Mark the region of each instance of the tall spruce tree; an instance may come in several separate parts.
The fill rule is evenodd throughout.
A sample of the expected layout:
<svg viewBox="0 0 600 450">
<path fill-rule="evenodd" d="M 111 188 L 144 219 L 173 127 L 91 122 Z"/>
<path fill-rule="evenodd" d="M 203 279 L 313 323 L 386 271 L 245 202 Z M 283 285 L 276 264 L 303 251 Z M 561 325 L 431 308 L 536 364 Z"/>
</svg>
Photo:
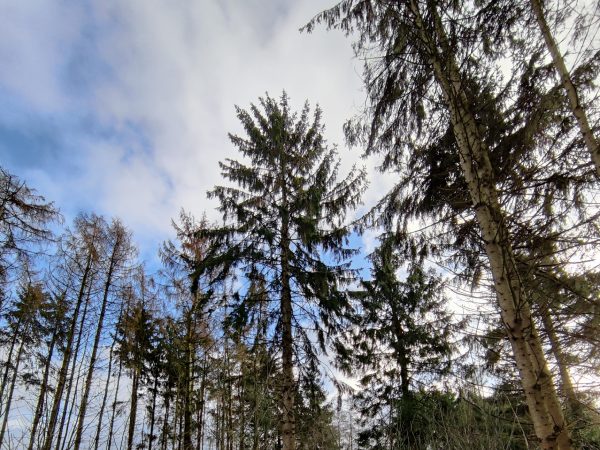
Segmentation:
<svg viewBox="0 0 600 450">
<path fill-rule="evenodd" d="M 278 101 L 267 95 L 247 111 L 237 107 L 237 115 L 246 133 L 245 137 L 230 135 L 230 139 L 247 160 L 243 162 L 228 159 L 220 164 L 223 177 L 238 186 L 218 186 L 209 192 L 209 197 L 218 199 L 225 222 L 223 226 L 204 232 L 212 241 L 212 250 L 197 267 L 196 276 L 209 266 L 221 265 L 223 272 L 236 268 L 243 274 L 258 271 L 263 277 L 277 313 L 277 331 L 282 355 L 281 388 L 281 430 L 283 450 L 291 450 L 296 447 L 294 403 L 295 392 L 294 359 L 296 340 L 303 339 L 310 347 L 311 336 L 301 331 L 304 325 L 311 323 L 321 346 L 325 347 L 325 332 L 336 325 L 338 316 L 347 305 L 347 298 L 339 289 L 352 275 L 347 260 L 354 252 L 346 246 L 349 229 L 342 224 L 347 212 L 356 206 L 365 185 L 364 171 L 354 169 L 341 181 L 337 180 L 339 165 L 335 150 L 327 147 L 322 134 L 321 111 L 317 107 L 311 121 L 308 103 L 299 115 L 292 112 L 285 92 Z M 296 315 L 302 307 L 302 316 Z M 243 309 L 244 303 L 242 299 L 239 306 Z"/>
</svg>

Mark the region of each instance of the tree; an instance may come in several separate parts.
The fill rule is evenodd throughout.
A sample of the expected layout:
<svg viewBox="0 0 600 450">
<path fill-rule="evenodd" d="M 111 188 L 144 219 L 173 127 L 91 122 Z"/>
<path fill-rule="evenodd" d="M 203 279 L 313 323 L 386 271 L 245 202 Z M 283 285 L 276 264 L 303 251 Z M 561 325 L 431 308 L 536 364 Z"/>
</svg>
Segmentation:
<svg viewBox="0 0 600 450">
<path fill-rule="evenodd" d="M 416 423 L 420 400 L 415 400 L 415 394 L 419 392 L 422 398 L 427 395 L 422 386 L 430 385 L 447 373 L 450 367 L 452 328 L 452 317 L 444 309 L 447 301 L 443 294 L 443 284 L 435 275 L 427 272 L 420 257 L 416 256 L 409 266 L 405 281 L 398 281 L 397 274 L 402 266 L 392 237 L 382 237 L 380 245 L 370 258 L 373 264 L 371 281 L 362 281 L 363 290 L 356 292 L 357 304 L 353 320 L 353 328 L 344 333 L 337 346 L 339 366 L 349 375 L 364 374 L 359 378 L 362 388 L 353 396 L 367 429 L 362 435 L 388 437 L 392 434 L 394 442 L 401 448 L 422 448 L 423 444 L 422 433 L 427 433 Z M 375 439 L 373 445 L 383 445 L 379 440 Z M 389 411 L 389 415 L 382 415 L 381 411 Z"/>
<path fill-rule="evenodd" d="M 231 141 L 248 160 L 248 164 L 228 159 L 220 164 L 223 177 L 239 186 L 218 186 L 209 192 L 209 197 L 218 199 L 225 222 L 224 226 L 203 232 L 210 241 L 212 250 L 197 267 L 197 276 L 207 268 L 220 264 L 224 275 L 228 269 L 238 268 L 242 274 L 250 277 L 259 272 L 267 284 L 267 290 L 276 305 L 278 334 L 282 355 L 281 390 L 281 428 L 283 449 L 290 450 L 295 448 L 294 398 L 295 394 L 294 367 L 294 338 L 310 340 L 307 335 L 301 333 L 303 322 L 313 321 L 320 344 L 324 347 L 326 329 L 336 327 L 336 318 L 347 305 L 347 299 L 338 289 L 351 275 L 346 260 L 353 252 L 344 245 L 350 230 L 341 223 L 347 212 L 357 205 L 364 186 L 364 172 L 353 170 L 343 181 L 337 181 L 339 165 L 335 151 L 327 148 L 322 135 L 321 113 L 318 107 L 311 122 L 306 104 L 299 117 L 290 111 L 287 95 L 283 94 L 279 102 L 268 96 L 260 99 L 260 108 L 252 104 L 249 112 L 237 107 L 237 113 L 246 133 L 245 137 L 230 135 Z M 303 319 L 296 316 L 295 308 L 301 308 L 309 314 Z M 323 258 L 326 252 L 333 258 Z M 244 308 L 243 300 L 238 307 Z"/>
<path fill-rule="evenodd" d="M 147 281 L 142 271 L 138 277 L 139 291 L 131 304 L 124 313 L 117 327 L 118 336 L 116 354 L 125 367 L 130 370 L 132 380 L 130 410 L 127 437 L 127 450 L 133 450 L 138 404 L 140 384 L 147 375 L 156 347 L 157 324 L 150 303 L 150 298 L 147 292 Z"/>
<path fill-rule="evenodd" d="M 38 194 L 15 176 L 7 172 L 4 168 L 0 167 L 0 304 L 5 293 L 7 278 L 11 272 L 21 270 L 39 245 L 49 241 L 52 237 L 52 233 L 48 227 L 51 223 L 59 220 L 60 216 L 52 203 L 47 203 L 43 197 Z"/>
<path fill-rule="evenodd" d="M 547 21 L 542 0 L 530 0 L 531 9 L 552 59 L 552 61 L 566 92 L 569 101 L 569 105 L 572 113 L 577 122 L 580 132 L 595 168 L 597 175 L 600 176 L 600 144 L 593 130 L 588 117 L 588 113 L 582 103 L 582 98 L 580 90 L 574 81 L 574 78 L 568 69 L 562 54 Z M 584 62 L 587 67 L 587 71 L 594 72 L 594 65 L 598 65 L 598 58 L 600 58 L 600 52 L 596 52 L 589 61 Z"/>
<path fill-rule="evenodd" d="M 31 347 L 37 344 L 41 339 L 40 314 L 47 307 L 48 301 L 47 295 L 40 283 L 29 282 L 20 289 L 18 301 L 14 305 L 8 316 L 8 330 L 10 330 L 10 345 L 0 387 L 0 405 L 4 408 L 2 424 L 0 428 L 0 448 L 3 444 L 8 420 L 20 365 L 27 347 Z M 8 384 L 9 368 L 12 368 L 12 376 Z M 4 395 L 7 391 L 6 403 L 4 401 Z"/>
<path fill-rule="evenodd" d="M 93 278 L 97 272 L 100 250 L 104 237 L 103 220 L 97 216 L 88 217 L 81 215 L 75 219 L 75 233 L 66 233 L 60 253 L 61 262 L 54 277 L 58 290 L 64 290 L 68 296 L 71 304 L 69 322 L 61 364 L 57 377 L 52 406 L 49 417 L 42 449 L 50 450 L 56 430 L 61 404 L 66 386 L 72 382 L 73 374 L 68 380 L 69 365 L 75 361 L 74 354 L 79 349 L 77 332 L 79 324 L 79 337 L 83 332 L 83 320 L 85 316 L 82 312 L 82 305 L 84 312 L 87 307 Z M 63 430 L 62 424 L 58 429 L 57 446 L 60 442 Z M 66 403 L 63 410 L 66 414 Z"/>
<path fill-rule="evenodd" d="M 116 279 L 123 276 L 123 272 L 127 270 L 135 251 L 131 243 L 131 235 L 119 221 L 114 221 L 107 231 L 107 255 L 102 255 L 105 259 L 104 264 L 106 267 L 104 284 L 102 288 L 102 297 L 100 309 L 92 350 L 90 357 L 89 368 L 86 377 L 85 384 L 77 420 L 77 426 L 74 444 L 74 449 L 78 450 L 82 440 L 86 411 L 94 373 L 95 366 L 98 355 L 100 341 L 103 331 L 104 323 L 109 301 L 109 296 Z"/>
<path fill-rule="evenodd" d="M 497 137 L 490 117 L 485 116 L 491 104 L 497 122 L 507 118 L 505 104 L 514 105 L 493 71 L 499 60 L 496 48 L 507 43 L 496 37 L 512 33 L 520 10 L 504 7 L 500 13 L 494 9 L 494 2 L 470 5 L 465 2 L 441 2 L 410 0 L 405 2 L 345 1 L 319 15 L 307 28 L 309 32 L 318 21 L 359 33 L 356 51 L 361 52 L 375 48 L 384 53 L 379 58 L 370 53 L 366 68 L 366 85 L 371 106 L 366 125 L 347 129 L 350 140 L 365 137 L 368 152 L 384 153 L 384 168 L 397 169 L 413 154 L 422 159 L 431 158 L 432 143 L 446 137 L 446 152 L 456 164 L 455 178 L 448 181 L 463 185 L 462 210 L 468 212 L 473 228 L 468 240 L 483 250 L 486 256 L 501 319 L 508 336 L 537 435 L 544 449 L 571 449 L 569 433 L 531 312 L 531 301 L 522 283 L 514 247 L 515 241 L 505 209 L 507 200 L 500 188 L 505 163 L 510 168 L 532 146 L 521 146 L 512 139 L 523 130 L 509 130 L 500 142 L 508 151 L 498 154 L 491 145 Z M 396 207 L 402 204 L 399 198 L 407 194 L 408 186 L 417 187 L 406 177 L 385 199 L 388 217 L 404 213 Z M 540 126 L 540 119 L 533 120 L 539 113 L 543 119 L 548 112 L 547 103 L 535 98 L 544 108 L 529 108 L 525 129 L 528 136 L 535 135 Z M 458 207 L 446 194 L 460 192 L 441 184 L 435 190 L 446 208 Z M 421 217 L 435 217 L 439 209 L 421 211 Z"/>
</svg>

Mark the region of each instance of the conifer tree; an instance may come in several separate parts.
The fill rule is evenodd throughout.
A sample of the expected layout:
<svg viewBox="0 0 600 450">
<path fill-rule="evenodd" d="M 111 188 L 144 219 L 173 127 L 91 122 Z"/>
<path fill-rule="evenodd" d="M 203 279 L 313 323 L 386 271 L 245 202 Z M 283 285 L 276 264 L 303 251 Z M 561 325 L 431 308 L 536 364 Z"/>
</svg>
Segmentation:
<svg viewBox="0 0 600 450">
<path fill-rule="evenodd" d="M 365 72 L 369 104 L 366 120 L 346 130 L 350 140 L 365 142 L 368 153 L 379 152 L 384 155 L 383 168 L 394 170 L 401 175 L 398 185 L 384 200 L 384 220 L 406 231 L 413 203 L 408 195 L 413 188 L 418 202 L 422 195 L 414 173 L 405 173 L 403 164 L 414 156 L 422 161 L 428 160 L 438 167 L 443 165 L 433 157 L 434 141 L 446 140 L 444 147 L 456 169 L 451 177 L 439 179 L 434 191 L 446 210 L 457 207 L 462 209 L 462 215 L 455 214 L 449 223 L 469 224 L 468 234 L 461 236 L 467 248 L 485 256 L 501 319 L 507 334 L 538 438 L 543 449 L 572 449 L 568 430 L 531 309 L 531 299 L 521 280 L 515 236 L 506 205 L 515 206 L 506 192 L 516 193 L 520 187 L 516 179 L 513 191 L 503 184 L 507 169 L 519 179 L 519 159 L 533 155 L 532 137 L 548 130 L 546 121 L 558 108 L 551 95 L 543 97 L 524 95 L 513 84 L 503 85 L 501 77 L 495 76 L 501 56 L 497 49 L 509 46 L 503 37 L 520 33 L 515 25 L 522 10 L 502 3 L 496 10 L 496 2 L 477 3 L 445 1 L 373 2 L 344 1 L 320 15 L 307 26 L 308 30 L 321 21 L 349 32 L 357 32 L 356 52 L 368 54 Z M 440 208 L 413 210 L 416 219 L 440 219 Z M 513 77 L 508 80 L 527 81 L 527 70 L 532 68 L 525 63 L 512 66 L 526 75 Z M 509 125 L 501 135 L 497 134 L 501 123 Z M 456 200 L 447 196 L 455 193 L 461 194 Z M 462 189 L 446 189 L 453 184 Z M 462 251 L 463 261 L 470 255 Z"/>
<path fill-rule="evenodd" d="M 0 426 L 0 447 L 3 446 L 8 421 L 20 366 L 27 348 L 36 345 L 41 339 L 41 328 L 40 324 L 41 312 L 47 307 L 48 297 L 41 284 L 30 282 L 20 289 L 19 296 L 8 316 L 8 328 L 10 339 L 10 344 L 3 372 L 2 381 L 0 387 L 0 416 L 2 416 L 2 422 Z M 10 368 L 12 372 L 9 380 Z"/>
<path fill-rule="evenodd" d="M 52 237 L 52 233 L 48 227 L 51 223 L 60 220 L 59 214 L 53 203 L 49 203 L 21 180 L 8 172 L 0 165 L 0 309 L 10 273 L 19 273 L 26 266 L 31 255 L 40 250 L 38 245 L 47 243 Z"/>
<path fill-rule="evenodd" d="M 294 408 L 295 387 L 294 370 L 294 353 L 295 339 L 302 339 L 301 328 L 304 321 L 313 321 L 320 344 L 324 348 L 326 328 L 335 328 L 338 316 L 347 305 L 347 298 L 338 290 L 351 274 L 346 259 L 353 254 L 344 244 L 349 231 L 343 224 L 346 213 L 356 206 L 364 186 L 364 172 L 354 170 L 342 181 L 337 180 L 339 166 L 335 151 L 327 148 L 322 135 L 321 111 L 317 108 L 311 121 L 307 104 L 299 116 L 291 112 L 287 96 L 283 94 L 279 102 L 268 96 L 259 100 L 259 106 L 252 105 L 249 111 L 237 108 L 237 114 L 247 136 L 230 135 L 230 139 L 247 160 L 243 162 L 228 159 L 220 164 L 223 177 L 238 186 L 218 186 L 209 192 L 209 197 L 218 199 L 225 225 L 203 233 L 211 241 L 212 250 L 198 266 L 197 275 L 209 266 L 222 265 L 224 274 L 231 268 L 238 268 L 242 273 L 261 272 L 267 284 L 268 291 L 276 303 L 278 339 L 282 353 L 281 380 L 281 430 L 283 450 L 292 450 L 296 447 Z M 296 309 L 301 306 L 310 314 L 303 320 L 296 316 Z M 329 253 L 333 257 L 325 260 L 322 253 Z"/>
<path fill-rule="evenodd" d="M 128 267 L 135 251 L 131 243 L 131 235 L 119 221 L 114 221 L 106 231 L 107 232 L 106 255 L 103 255 L 105 268 L 104 279 L 102 290 L 102 297 L 90 360 L 79 410 L 77 421 L 76 433 L 74 443 L 74 449 L 78 450 L 82 440 L 87 407 L 100 345 L 106 315 L 109 304 L 110 295 L 116 280 L 120 278 Z"/>
<path fill-rule="evenodd" d="M 64 399 L 63 411 L 65 414 L 69 395 L 63 398 L 67 385 L 71 386 L 73 379 L 73 369 L 69 378 L 69 365 L 75 366 L 75 362 L 78 345 L 78 330 L 81 337 L 84 313 L 87 307 L 94 276 L 97 272 L 100 250 L 104 237 L 103 220 L 97 216 L 89 216 L 79 215 L 75 221 L 75 233 L 66 233 L 60 253 L 60 266 L 56 268 L 53 282 L 57 284 L 56 289 L 64 289 L 68 296 L 70 305 L 68 330 L 65 339 L 65 345 L 59 370 L 44 440 L 42 447 L 45 450 L 50 450 L 56 434 L 57 447 L 61 440 L 63 429 L 62 424 L 57 428 L 61 406 Z"/>
<path fill-rule="evenodd" d="M 539 28 L 541 34 L 552 59 L 553 64 L 559 76 L 568 97 L 570 110 L 576 120 L 585 145 L 589 153 L 597 174 L 600 178 L 600 143 L 591 123 L 588 112 L 584 105 L 582 96 L 581 87 L 577 85 L 572 74 L 567 67 L 565 60 L 551 29 L 548 23 L 546 11 L 554 6 L 549 2 L 544 2 L 541 0 L 530 0 L 531 9 Z M 581 65 L 578 69 L 585 65 L 585 71 L 594 74 L 600 61 L 600 52 L 596 51 L 585 63 Z M 561 9 L 560 5 L 556 5 L 557 9 Z M 543 3 L 548 3 L 545 9 Z M 593 26 L 589 23 L 587 27 Z"/>
<path fill-rule="evenodd" d="M 426 271 L 421 257 L 416 256 L 409 266 L 405 281 L 398 280 L 398 272 L 402 268 L 400 256 L 396 250 L 393 237 L 382 236 L 380 245 L 370 257 L 373 265 L 371 280 L 361 282 L 363 290 L 356 292 L 357 304 L 353 320 L 353 328 L 343 334 L 337 345 L 339 367 L 350 375 L 358 373 L 365 374 L 359 378 L 362 387 L 354 396 L 362 422 L 367 424 L 361 438 L 373 448 L 383 444 L 379 438 L 395 435 L 394 439 L 400 448 L 419 448 L 423 444 L 420 433 L 424 432 L 416 424 L 421 399 L 416 399 L 415 394 L 428 395 L 423 386 L 431 385 L 433 380 L 438 380 L 450 370 L 451 343 L 453 327 L 451 315 L 445 311 L 446 300 L 441 281 L 433 274 Z"/>
</svg>

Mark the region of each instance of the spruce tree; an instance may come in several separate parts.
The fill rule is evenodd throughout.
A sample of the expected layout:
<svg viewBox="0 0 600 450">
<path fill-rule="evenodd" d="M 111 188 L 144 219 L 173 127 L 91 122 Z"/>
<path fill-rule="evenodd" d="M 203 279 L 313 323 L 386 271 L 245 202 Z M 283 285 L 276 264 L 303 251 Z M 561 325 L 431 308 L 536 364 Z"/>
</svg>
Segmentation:
<svg viewBox="0 0 600 450">
<path fill-rule="evenodd" d="M 365 73 L 368 102 L 366 114 L 347 128 L 347 136 L 352 142 L 365 144 L 367 153 L 379 153 L 384 156 L 383 169 L 393 171 L 400 177 L 397 185 L 375 209 L 384 212 L 376 220 L 392 229 L 397 227 L 406 234 L 406 242 L 419 240 L 440 258 L 453 251 L 460 271 L 478 266 L 477 270 L 466 274 L 475 287 L 488 274 L 500 317 L 510 343 L 537 436 L 543 449 L 572 449 L 568 429 L 532 311 L 532 299 L 521 277 L 522 256 L 517 225 L 525 225 L 536 209 L 525 209 L 530 198 L 561 175 L 554 169 L 569 158 L 571 170 L 580 170 L 579 153 L 567 144 L 557 156 L 555 142 L 566 143 L 572 124 L 560 118 L 564 103 L 553 88 L 541 95 L 535 90 L 545 82 L 548 71 L 537 65 L 537 45 L 523 37 L 520 18 L 524 11 L 511 3 L 431 1 L 384 2 L 372 0 L 363 2 L 344 1 L 318 16 L 308 27 L 309 31 L 319 21 L 357 36 L 355 50 L 366 59 Z M 431 191 L 424 191 L 422 182 L 429 174 L 407 169 L 415 162 L 441 176 L 427 180 Z M 506 54 L 514 57 L 511 76 L 503 78 L 501 68 Z M 412 219 L 425 222 L 418 232 L 408 233 Z M 426 193 L 434 203 L 422 203 Z"/>
<path fill-rule="evenodd" d="M 396 250 L 393 238 L 382 236 L 380 245 L 370 257 L 373 265 L 371 280 L 362 281 L 362 290 L 355 292 L 357 304 L 352 326 L 337 343 L 339 365 L 348 375 L 363 374 L 359 379 L 361 387 L 353 396 L 363 423 L 367 425 L 360 436 L 366 448 L 379 448 L 392 434 L 398 448 L 425 448 L 427 430 L 421 430 L 418 421 L 421 414 L 420 405 L 429 394 L 426 388 L 449 371 L 452 346 L 453 319 L 445 309 L 447 301 L 441 280 L 434 274 L 425 270 L 422 258 L 417 255 L 409 265 L 405 281 L 399 281 L 398 274 L 402 267 L 402 259 Z"/>
<path fill-rule="evenodd" d="M 245 158 L 242 162 L 228 159 L 220 164 L 223 177 L 235 185 L 218 186 L 209 192 L 209 197 L 217 199 L 225 222 L 223 226 L 207 231 L 203 234 L 211 240 L 212 250 L 198 266 L 196 276 L 209 267 L 221 266 L 222 274 L 236 267 L 243 275 L 257 270 L 264 278 L 276 312 L 278 339 L 282 354 L 281 391 L 281 428 L 283 449 L 293 450 L 296 444 L 294 410 L 295 383 L 294 374 L 294 349 L 299 340 L 309 341 L 310 337 L 301 328 L 311 321 L 322 348 L 325 344 L 325 331 L 336 326 L 338 316 L 347 305 L 347 299 L 339 289 L 351 276 L 347 259 L 354 252 L 346 247 L 349 230 L 343 223 L 346 213 L 356 206 L 365 185 L 363 172 L 355 169 L 341 181 L 337 180 L 339 165 L 335 150 L 327 147 L 322 134 L 321 111 L 317 108 L 311 121 L 308 103 L 299 115 L 291 111 L 287 95 L 283 94 L 279 102 L 267 95 L 247 111 L 237 107 L 237 114 L 247 136 L 230 135 L 231 140 Z M 303 312 L 303 317 L 297 315 L 299 307 Z"/>
</svg>

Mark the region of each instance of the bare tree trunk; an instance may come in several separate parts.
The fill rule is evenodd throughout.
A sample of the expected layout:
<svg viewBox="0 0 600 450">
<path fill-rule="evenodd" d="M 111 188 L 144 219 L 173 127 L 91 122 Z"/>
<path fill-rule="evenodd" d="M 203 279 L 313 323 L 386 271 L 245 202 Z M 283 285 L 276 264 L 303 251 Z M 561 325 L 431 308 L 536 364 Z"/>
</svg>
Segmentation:
<svg viewBox="0 0 600 450">
<path fill-rule="evenodd" d="M 52 443 L 57 422 L 61 401 L 67 378 L 68 369 L 72 354 L 73 348 L 73 343 L 78 320 L 79 312 L 84 298 L 89 276 L 91 271 L 92 263 L 92 254 L 91 251 L 88 255 L 86 264 L 82 279 L 81 284 L 72 318 L 70 328 L 67 337 L 67 341 L 62 363 L 58 378 L 57 384 L 54 395 L 53 404 L 49 420 L 45 438 L 42 450 L 50 450 Z"/>
<path fill-rule="evenodd" d="M 461 77 L 437 10 L 437 6 L 433 0 L 427 2 L 429 13 L 434 18 L 435 38 L 426 30 L 417 0 L 410 0 L 410 7 L 415 17 L 415 22 L 423 42 L 429 50 L 435 77 L 441 88 L 450 113 L 451 124 L 458 145 L 461 168 L 469 190 L 489 261 L 501 316 L 509 338 L 536 433 L 544 450 L 566 450 L 571 448 L 570 437 L 535 326 L 531 316 L 529 300 L 525 294 L 516 265 L 503 211 L 500 206 L 488 150 L 483 140 L 461 84 Z"/>
<path fill-rule="evenodd" d="M 16 328 L 12 337 L 10 346 L 6 361 L 2 379 L 2 383 L 0 387 L 0 405 L 3 406 L 3 400 L 5 391 L 8 384 L 9 373 L 15 347 L 17 342 L 18 336 L 20 329 L 20 321 L 16 324 Z"/>
<path fill-rule="evenodd" d="M 559 338 L 556 331 L 550 308 L 548 308 L 543 312 L 541 313 L 544 330 L 548 338 L 553 355 L 557 363 L 561 382 L 562 392 L 572 413 L 575 413 L 581 409 L 581 404 L 577 397 L 568 368 L 567 359 L 562 349 Z"/>
<path fill-rule="evenodd" d="M 240 385 L 238 391 L 239 415 L 240 419 L 239 432 L 239 443 L 238 450 L 245 450 L 245 439 L 246 417 L 244 405 L 245 385 L 245 379 L 244 362 L 242 359 L 241 364 L 241 372 Z"/>
<path fill-rule="evenodd" d="M 67 440 L 67 434 L 70 429 L 70 424 L 76 400 L 83 362 L 85 359 L 87 347 L 87 339 L 84 343 L 84 352 L 81 364 L 77 367 L 78 356 L 81 348 L 81 342 L 84 331 L 86 318 L 91 296 L 92 283 L 91 281 L 86 298 L 86 302 L 81 317 L 77 339 L 72 359 L 71 374 L 68 381 L 67 390 L 65 398 L 65 402 L 58 432 L 56 449 L 64 450 Z M 65 434 L 65 439 L 62 441 L 63 431 Z M 73 398 L 71 402 L 71 392 L 73 392 Z M 75 380 L 75 389 L 73 389 L 73 384 Z M 77 368 L 77 375 L 75 372 Z M 66 428 L 65 426 L 66 419 Z"/>
<path fill-rule="evenodd" d="M 186 351 L 185 358 L 186 358 L 184 367 L 185 373 L 183 383 L 183 420 L 184 424 L 183 433 L 183 450 L 193 450 L 192 443 L 192 412 L 191 407 L 192 401 L 192 374 L 194 362 L 194 347 L 192 342 L 193 324 L 193 307 L 188 313 L 186 324 L 187 328 L 186 333 Z"/>
<path fill-rule="evenodd" d="M 139 372 L 136 368 L 133 372 L 132 388 L 130 408 L 130 415 L 128 429 L 127 450 L 133 450 L 133 444 L 135 429 L 137 413 L 138 394 L 139 382 Z"/>
<path fill-rule="evenodd" d="M 597 174 L 600 178 L 600 145 L 598 140 L 594 135 L 589 123 L 586 111 L 581 104 L 580 97 L 576 87 L 573 82 L 557 44 L 546 21 L 541 0 L 531 0 L 531 6 L 537 21 L 539 27 L 548 49 L 552 57 L 554 65 L 560 77 L 566 91 L 570 103 L 571 111 L 577 122 L 585 144 L 589 152 Z"/>
<path fill-rule="evenodd" d="M 197 439 L 196 450 L 202 450 L 203 444 L 204 422 L 205 406 L 206 374 L 208 369 L 206 361 L 206 354 L 204 360 L 202 376 L 200 387 L 199 395 L 198 416 L 198 424 Z"/>
<path fill-rule="evenodd" d="M 94 450 L 98 450 L 99 446 L 100 437 L 104 413 L 106 406 L 111 377 L 112 375 L 112 367 L 114 356 L 114 348 L 116 344 L 116 336 L 115 336 L 111 345 L 109 353 L 109 362 L 107 370 L 107 377 L 103 394 L 98 420 L 94 442 Z M 119 313 L 119 317 L 118 321 L 120 321 L 121 313 Z"/>
<path fill-rule="evenodd" d="M 51 366 L 51 362 L 57 338 L 57 329 L 55 328 L 52 335 L 51 341 L 48 348 L 48 354 L 44 366 L 44 370 L 43 377 L 32 423 L 29 442 L 28 446 L 28 450 L 33 450 L 34 448 L 37 431 L 44 409 L 44 404 L 48 389 L 48 382 Z"/>
<path fill-rule="evenodd" d="M 4 437 L 8 420 L 17 377 L 20 363 L 24 347 L 24 340 L 21 341 L 19 348 L 17 352 L 16 359 L 14 366 L 13 373 L 10 386 L 3 420 L 2 425 L 0 432 L 0 449 L 4 441 Z"/>
<path fill-rule="evenodd" d="M 112 441 L 113 435 L 114 425 L 116 414 L 117 405 L 120 383 L 122 372 L 122 367 L 123 365 L 121 359 L 119 362 L 119 367 L 117 377 L 117 381 L 112 406 L 111 417 L 109 426 L 109 430 L 107 444 L 107 450 L 111 450 L 112 446 Z"/>
<path fill-rule="evenodd" d="M 102 304 L 95 335 L 90 361 L 79 410 L 77 422 L 77 426 L 74 444 L 74 449 L 79 450 L 83 433 L 83 428 L 94 371 L 100 339 L 102 333 L 104 320 L 108 302 L 109 292 L 112 286 L 112 280 L 121 246 L 120 236 L 116 236 L 111 255 L 105 284 L 104 284 Z"/>
</svg>

